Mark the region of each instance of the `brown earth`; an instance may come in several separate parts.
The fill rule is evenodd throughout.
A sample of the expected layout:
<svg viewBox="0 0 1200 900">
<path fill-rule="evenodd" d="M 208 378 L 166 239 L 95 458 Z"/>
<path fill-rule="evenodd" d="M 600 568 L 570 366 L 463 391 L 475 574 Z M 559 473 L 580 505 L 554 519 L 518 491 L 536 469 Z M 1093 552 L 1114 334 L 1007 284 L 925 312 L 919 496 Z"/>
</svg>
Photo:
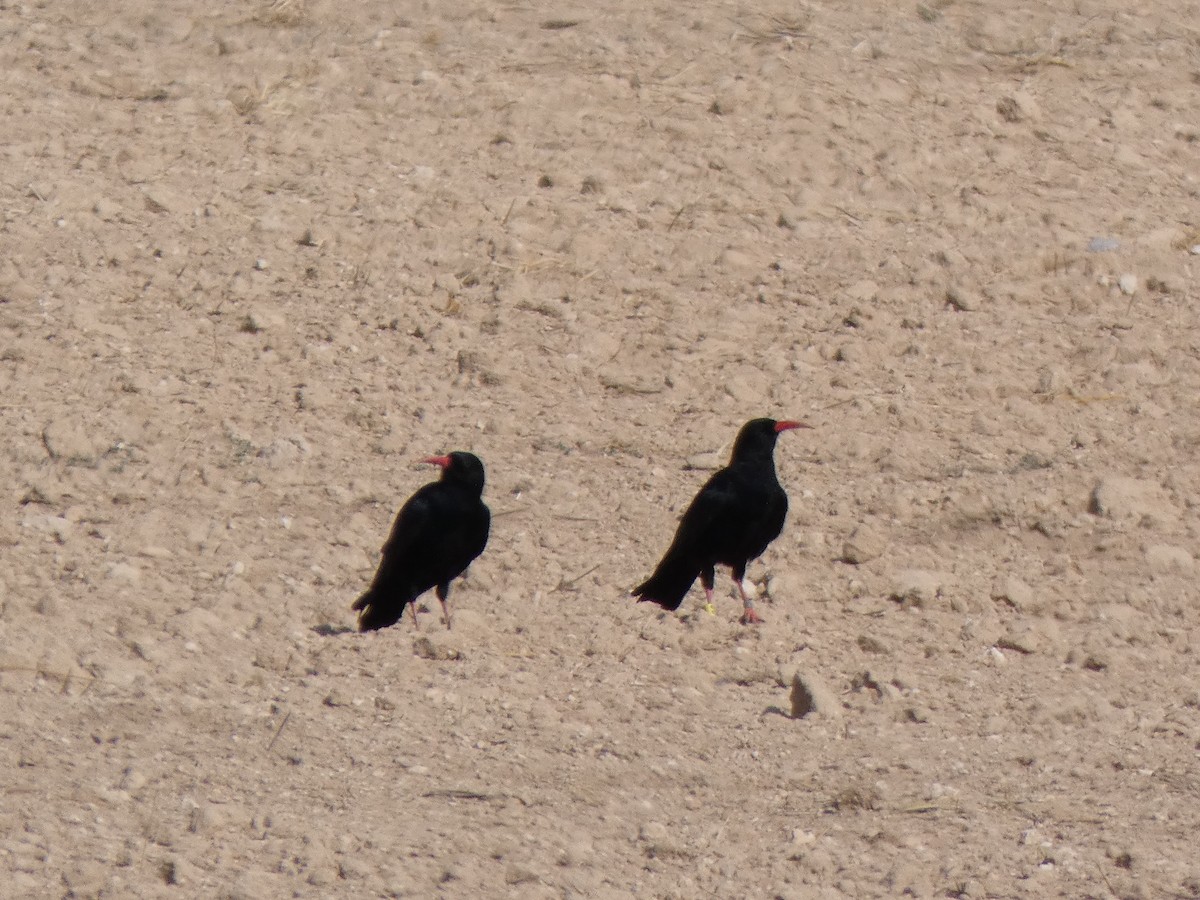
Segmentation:
<svg viewBox="0 0 1200 900">
<path fill-rule="evenodd" d="M 1199 414 L 1200 6 L 1196 2 L 709 4 L 335 4 L 331 2 L 62 4 L 0 1 L 0 372 L 5 430 L 0 608 L 0 850 L 7 897 L 1030 897 L 1200 897 L 1200 615 L 1196 585 Z M 700 610 L 698 587 L 677 617 L 627 599 L 668 541 L 679 513 L 748 417 L 805 417 L 816 429 L 784 435 L 776 459 L 793 507 L 786 531 L 755 567 L 766 625 L 741 628 L 733 586 L 723 574 L 715 617 Z M 397 505 L 432 474 L 415 460 L 461 447 L 488 464 L 492 545 L 454 592 L 455 630 L 447 634 L 435 614 L 368 637 L 347 630 Z"/>
</svg>

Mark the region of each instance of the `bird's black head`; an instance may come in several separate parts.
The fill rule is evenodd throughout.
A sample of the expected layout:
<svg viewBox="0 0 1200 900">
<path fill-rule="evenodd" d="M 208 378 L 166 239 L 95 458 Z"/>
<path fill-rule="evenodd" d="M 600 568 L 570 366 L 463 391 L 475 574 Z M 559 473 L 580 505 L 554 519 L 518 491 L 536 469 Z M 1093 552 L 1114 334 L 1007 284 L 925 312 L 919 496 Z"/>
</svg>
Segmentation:
<svg viewBox="0 0 1200 900">
<path fill-rule="evenodd" d="M 746 423 L 739 432 L 734 444 L 731 458 L 733 462 L 763 456 L 770 457 L 773 453 L 778 435 L 784 431 L 799 428 L 812 428 L 807 423 L 789 420 L 777 420 L 769 418 L 756 418 Z"/>
<path fill-rule="evenodd" d="M 485 473 L 482 461 L 472 453 L 464 451 L 455 451 L 445 456 L 426 458 L 425 462 L 440 466 L 442 470 L 441 480 L 457 483 L 471 488 L 481 495 L 485 482 Z"/>
</svg>

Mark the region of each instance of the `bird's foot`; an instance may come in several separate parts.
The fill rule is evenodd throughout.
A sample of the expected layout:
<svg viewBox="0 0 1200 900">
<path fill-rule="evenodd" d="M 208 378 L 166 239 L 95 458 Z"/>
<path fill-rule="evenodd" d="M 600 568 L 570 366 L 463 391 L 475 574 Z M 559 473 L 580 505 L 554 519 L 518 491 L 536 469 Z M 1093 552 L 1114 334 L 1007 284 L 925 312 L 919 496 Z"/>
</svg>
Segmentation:
<svg viewBox="0 0 1200 900">
<path fill-rule="evenodd" d="M 710 615 L 716 615 L 716 610 L 715 606 L 712 602 L 708 602 L 703 605 L 702 609 Z"/>
<path fill-rule="evenodd" d="M 764 621 L 752 606 L 748 606 L 744 608 L 743 614 L 739 622 L 744 625 L 759 624 L 764 624 Z"/>
</svg>

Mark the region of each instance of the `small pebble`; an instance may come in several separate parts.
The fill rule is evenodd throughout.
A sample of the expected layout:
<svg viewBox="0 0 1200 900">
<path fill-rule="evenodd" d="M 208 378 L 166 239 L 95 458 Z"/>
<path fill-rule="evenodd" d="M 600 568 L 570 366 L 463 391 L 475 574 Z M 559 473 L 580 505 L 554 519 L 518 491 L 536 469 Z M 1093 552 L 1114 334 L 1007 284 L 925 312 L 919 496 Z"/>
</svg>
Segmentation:
<svg viewBox="0 0 1200 900">
<path fill-rule="evenodd" d="M 1126 273 L 1121 276 L 1118 283 L 1120 290 L 1127 295 L 1132 295 L 1138 290 L 1138 277 L 1130 273 Z"/>
<path fill-rule="evenodd" d="M 1093 237 L 1089 242 L 1087 246 L 1087 251 L 1095 253 L 1108 252 L 1118 249 L 1120 245 L 1119 241 L 1115 238 L 1101 237 Z"/>
</svg>

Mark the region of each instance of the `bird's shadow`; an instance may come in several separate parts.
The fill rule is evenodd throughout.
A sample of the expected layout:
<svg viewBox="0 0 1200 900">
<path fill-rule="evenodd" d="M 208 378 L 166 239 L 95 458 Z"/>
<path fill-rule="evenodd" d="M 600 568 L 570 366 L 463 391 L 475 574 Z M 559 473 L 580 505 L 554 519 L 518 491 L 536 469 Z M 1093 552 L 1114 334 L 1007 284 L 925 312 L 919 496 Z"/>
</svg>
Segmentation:
<svg viewBox="0 0 1200 900">
<path fill-rule="evenodd" d="M 331 637 L 349 633 L 354 633 L 355 629 L 349 626 L 343 625 L 337 625 L 330 623 L 322 623 L 312 627 L 312 630 L 317 634 L 323 637 Z"/>
</svg>

